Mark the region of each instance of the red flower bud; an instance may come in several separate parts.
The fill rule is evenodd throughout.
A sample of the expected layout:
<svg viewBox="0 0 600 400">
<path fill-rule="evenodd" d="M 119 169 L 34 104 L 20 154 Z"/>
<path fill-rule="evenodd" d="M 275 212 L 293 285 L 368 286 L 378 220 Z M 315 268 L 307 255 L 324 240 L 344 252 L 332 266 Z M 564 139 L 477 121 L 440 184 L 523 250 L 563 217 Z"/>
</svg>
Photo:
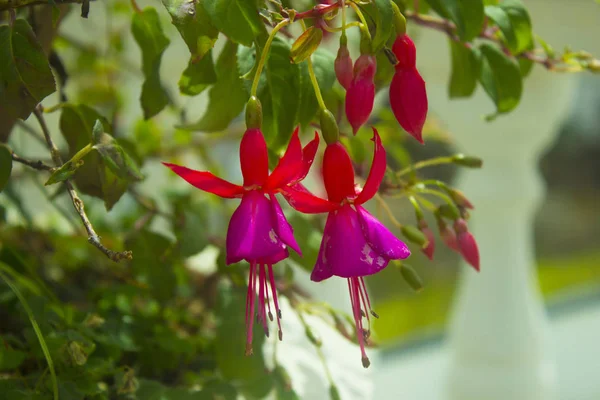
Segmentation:
<svg viewBox="0 0 600 400">
<path fill-rule="evenodd" d="M 391 108 L 396 118 L 404 130 L 410 134 L 421 143 L 423 143 L 422 134 L 422 130 L 427 116 L 428 104 L 425 83 L 416 68 L 406 69 L 401 69 L 397 68 L 390 86 L 389 97 Z"/>
<path fill-rule="evenodd" d="M 416 48 L 414 43 L 410 37 L 405 34 L 405 35 L 397 37 L 392 47 L 392 50 L 398 60 L 398 64 L 396 64 L 396 69 L 402 68 L 403 69 L 410 69 L 415 68 L 416 64 Z"/>
<path fill-rule="evenodd" d="M 356 134 L 358 130 L 368 119 L 373 108 L 375 93 L 374 77 L 376 70 L 376 63 L 375 59 L 372 55 L 362 54 L 357 60 L 354 66 L 354 77 L 347 91 L 346 96 L 345 109 L 347 117 L 353 129 L 353 133 Z"/>
<path fill-rule="evenodd" d="M 426 256 L 432 261 L 435 249 L 435 239 L 434 235 L 432 231 L 428 226 L 425 220 L 420 220 L 418 224 L 419 230 L 424 234 L 428 241 L 427 245 L 421 249 Z"/>
<path fill-rule="evenodd" d="M 446 224 L 443 219 L 438 219 L 438 225 L 439 233 L 443 242 L 447 247 L 456 252 L 460 253 L 460 251 L 456 234 L 453 229 Z"/>
<path fill-rule="evenodd" d="M 346 45 L 340 45 L 334 65 L 336 76 L 340 84 L 348 91 L 353 79 L 353 71 L 352 60 L 349 53 L 348 49 Z"/>
<path fill-rule="evenodd" d="M 474 237 L 469 231 L 465 219 L 459 219 L 454 222 L 454 227 L 457 237 L 459 250 L 462 256 L 476 271 L 480 272 L 480 258 L 477 244 Z"/>
</svg>

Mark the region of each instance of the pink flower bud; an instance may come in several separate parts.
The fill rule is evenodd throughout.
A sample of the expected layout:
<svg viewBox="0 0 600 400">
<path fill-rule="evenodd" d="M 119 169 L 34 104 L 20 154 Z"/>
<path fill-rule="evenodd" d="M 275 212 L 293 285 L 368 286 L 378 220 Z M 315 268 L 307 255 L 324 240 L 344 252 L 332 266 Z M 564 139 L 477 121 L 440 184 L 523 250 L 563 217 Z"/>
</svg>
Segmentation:
<svg viewBox="0 0 600 400">
<path fill-rule="evenodd" d="M 375 59 L 372 55 L 362 54 L 357 60 L 354 66 L 354 77 L 346 93 L 345 109 L 347 117 L 353 129 L 353 133 L 356 134 L 358 130 L 363 124 L 367 122 L 373 108 L 375 93 L 374 77 L 376 70 L 376 63 Z"/>
<path fill-rule="evenodd" d="M 398 60 L 398 64 L 396 65 L 396 69 L 411 69 L 415 68 L 416 64 L 416 48 L 414 43 L 410 37 L 405 34 L 405 35 L 397 37 L 392 47 L 392 50 Z"/>
<path fill-rule="evenodd" d="M 459 219 L 454 222 L 454 227 L 457 237 L 459 250 L 462 256 L 476 271 L 480 272 L 480 258 L 477 244 L 474 237 L 469 231 L 465 219 Z"/>
<path fill-rule="evenodd" d="M 435 239 L 434 235 L 432 231 L 428 226 L 425 220 L 420 220 L 418 224 L 419 230 L 424 234 L 428 241 L 427 245 L 421 249 L 424 254 L 432 261 L 435 249 Z"/>
<path fill-rule="evenodd" d="M 353 79 L 353 71 L 352 60 L 349 53 L 348 49 L 346 45 L 340 45 L 334 65 L 336 76 L 340 84 L 348 91 Z"/>
<path fill-rule="evenodd" d="M 439 233 L 441 237 L 443 242 L 447 247 L 456 252 L 460 253 L 460 251 L 456 234 L 453 229 L 446 224 L 442 219 L 438 219 L 438 225 Z"/>
<path fill-rule="evenodd" d="M 390 86 L 389 97 L 391 108 L 396 118 L 404 130 L 406 131 L 422 144 L 422 130 L 426 119 L 428 108 L 428 103 L 425 83 L 416 68 L 404 69 L 397 68 Z"/>
</svg>

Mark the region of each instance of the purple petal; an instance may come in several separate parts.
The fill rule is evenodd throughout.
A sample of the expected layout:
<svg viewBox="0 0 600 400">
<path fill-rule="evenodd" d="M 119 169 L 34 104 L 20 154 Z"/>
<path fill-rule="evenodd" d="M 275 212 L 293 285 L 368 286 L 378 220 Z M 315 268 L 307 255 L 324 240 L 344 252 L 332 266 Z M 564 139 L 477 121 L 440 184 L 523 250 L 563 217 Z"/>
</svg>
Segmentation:
<svg viewBox="0 0 600 400">
<path fill-rule="evenodd" d="M 257 191 L 249 191 L 244 195 L 240 204 L 232 216 L 229 225 L 226 238 L 227 264 L 238 262 L 242 260 L 247 260 L 248 262 L 257 261 L 274 257 L 281 253 L 285 248 L 285 246 L 277 235 L 273 222 L 271 205 L 269 200 L 261 193 Z"/>
<path fill-rule="evenodd" d="M 326 251 L 329 245 L 329 242 L 331 239 L 332 221 L 334 218 L 334 212 L 329 212 L 324 231 L 317 260 L 310 277 L 312 281 L 319 282 L 329 278 L 333 275 L 331 265 L 327 262 Z"/>
<path fill-rule="evenodd" d="M 326 276 L 329 272 L 334 275 L 345 278 L 366 276 L 376 273 L 387 266 L 389 259 L 385 255 L 377 253 L 367 241 L 362 231 L 357 212 L 351 206 L 347 205 L 329 214 L 327 225 L 325 229 L 320 253 L 313 274 L 318 270 L 317 277 Z"/>
<path fill-rule="evenodd" d="M 410 251 L 407 245 L 392 234 L 383 224 L 370 214 L 367 210 L 360 206 L 356 206 L 362 231 L 367 241 L 375 251 L 389 259 L 404 259 L 410 256 Z"/>
<path fill-rule="evenodd" d="M 274 221 L 275 231 L 283 243 L 290 247 L 300 255 L 302 255 L 300 248 L 296 241 L 294 236 L 292 227 L 287 220 L 279 203 L 274 195 L 270 195 L 270 200 L 272 207 L 272 213 Z"/>
</svg>

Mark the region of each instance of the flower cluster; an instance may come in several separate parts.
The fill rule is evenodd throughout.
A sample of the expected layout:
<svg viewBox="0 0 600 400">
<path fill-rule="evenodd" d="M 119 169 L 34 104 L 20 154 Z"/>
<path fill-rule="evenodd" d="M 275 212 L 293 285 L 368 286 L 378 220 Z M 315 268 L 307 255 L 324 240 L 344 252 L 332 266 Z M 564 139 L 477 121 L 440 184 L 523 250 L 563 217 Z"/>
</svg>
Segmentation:
<svg viewBox="0 0 600 400">
<path fill-rule="evenodd" d="M 228 182 L 206 171 L 197 171 L 169 163 L 163 163 L 193 186 L 224 198 L 241 198 L 240 203 L 229 221 L 226 240 L 226 263 L 230 264 L 245 261 L 250 264 L 246 305 L 246 355 L 252 354 L 252 334 L 255 317 L 269 336 L 267 317 L 273 321 L 270 298 L 272 297 L 281 340 L 281 313 L 272 266 L 288 257 L 290 249 L 301 255 L 301 251 L 277 198 L 278 193 L 297 211 L 308 214 L 327 213 L 327 218 L 317 260 L 310 279 L 319 282 L 334 276 L 347 279 L 357 339 L 360 346 L 363 366 L 368 367 L 370 363 L 365 350 L 370 334 L 370 316 L 374 316 L 363 278 L 381 271 L 392 260 L 403 260 L 410 256 L 410 249 L 362 206 L 377 194 L 387 169 L 386 153 L 377 130 L 373 127 L 374 152 L 370 171 L 362 189 L 356 184 L 353 163 L 345 147 L 339 140 L 339 130 L 332 114 L 321 104 L 321 131 L 327 144 L 322 161 L 322 176 L 327 195 L 325 199 L 313 195 L 301 182 L 307 175 L 316 155 L 319 144 L 318 134 L 303 148 L 295 129 L 286 150 L 274 169 L 269 174 L 267 146 L 261 128 L 262 111 L 259 100 L 252 95 L 246 109 L 246 129 L 240 144 L 240 159 L 243 185 Z M 393 51 L 398 61 L 390 90 L 390 103 L 396 117 L 403 128 L 422 143 L 421 134 L 427 111 L 425 85 L 415 66 L 415 48 L 411 39 L 403 33 L 395 41 Z M 347 90 L 345 109 L 347 118 L 355 134 L 368 120 L 374 104 L 376 61 L 374 54 L 364 53 L 353 63 L 343 40 L 334 66 L 339 83 Z M 480 268 L 477 247 L 462 218 L 457 218 L 451 230 L 440 216 L 438 221 L 442 238 L 447 245 L 459 252 L 475 267 Z M 433 234 L 422 218 L 418 221 L 426 245 L 422 249 L 431 259 L 434 251 Z"/>
</svg>

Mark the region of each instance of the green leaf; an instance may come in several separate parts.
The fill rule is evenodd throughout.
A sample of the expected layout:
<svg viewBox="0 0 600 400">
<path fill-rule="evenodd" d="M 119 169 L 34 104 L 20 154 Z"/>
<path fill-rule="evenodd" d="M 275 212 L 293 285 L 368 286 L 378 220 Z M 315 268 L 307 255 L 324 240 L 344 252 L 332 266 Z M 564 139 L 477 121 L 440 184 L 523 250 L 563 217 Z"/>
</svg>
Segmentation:
<svg viewBox="0 0 600 400">
<path fill-rule="evenodd" d="M 176 280 L 173 263 L 172 243 L 164 236 L 143 229 L 138 235 L 127 240 L 126 246 L 132 250 L 135 255 L 131 263 L 131 267 L 134 273 L 147 283 L 152 293 L 158 301 L 165 302 L 175 294 Z"/>
<path fill-rule="evenodd" d="M 211 23 L 210 18 L 203 7 L 197 5 L 198 1 L 180 0 L 162 0 L 163 4 L 167 9 L 172 19 L 172 23 L 177 29 L 188 47 L 191 54 L 191 62 L 195 63 L 199 61 L 213 48 L 218 36 L 218 31 Z"/>
<path fill-rule="evenodd" d="M 309 58 L 318 48 L 321 42 L 323 35 L 322 29 L 311 26 L 298 37 L 292 45 L 290 53 L 290 58 L 293 63 L 298 64 Z"/>
<path fill-rule="evenodd" d="M 374 53 L 379 52 L 383 47 L 394 31 L 393 16 L 393 9 L 391 4 L 391 0 L 374 0 L 375 12 L 375 21 L 376 31 L 372 41 L 372 49 Z"/>
<path fill-rule="evenodd" d="M 160 81 L 160 68 L 161 58 L 164 51 L 170 43 L 169 39 L 163 33 L 158 14 L 154 8 L 148 7 L 143 12 L 134 14 L 131 27 L 133 35 L 142 52 L 142 67 L 145 78 L 140 99 L 145 119 L 149 119 L 159 113 L 165 106 L 169 104 L 169 99 L 168 95 Z"/>
<path fill-rule="evenodd" d="M 77 171 L 74 176 L 75 182 L 79 190 L 83 193 L 103 199 L 108 211 L 118 201 L 127 188 L 127 182 L 119 179 L 106 165 L 98 152 L 91 152 L 84 157 L 85 162 Z M 60 129 L 69 146 L 69 157 L 73 157 L 80 150 L 92 142 L 92 133 L 97 120 L 101 121 L 104 132 L 110 133 L 110 125 L 106 119 L 93 109 L 85 105 L 78 105 L 68 104 L 62 107 L 59 123 Z"/>
<path fill-rule="evenodd" d="M 27 357 L 27 353 L 25 352 L 13 349 L 4 345 L 0 345 L 0 371 L 9 371 L 14 370 L 20 366 Z"/>
<path fill-rule="evenodd" d="M 449 86 L 449 94 L 450 98 L 468 97 L 472 95 L 476 87 L 479 74 L 479 58 L 474 49 L 466 46 L 462 43 L 449 39 L 449 43 L 451 48 L 452 65 L 452 69 Z"/>
<path fill-rule="evenodd" d="M 93 147 L 100 155 L 105 163 L 111 171 L 121 179 L 136 181 L 142 180 L 143 176 L 135 163 L 131 157 L 119 144 L 113 137 L 105 133 L 104 133 L 99 140 Z"/>
<path fill-rule="evenodd" d="M 82 159 L 77 162 L 68 161 L 53 172 L 45 183 L 44 185 L 47 186 L 61 182 L 65 181 L 73 176 L 77 171 L 84 163 Z"/>
<path fill-rule="evenodd" d="M 183 73 L 179 82 L 179 88 L 181 93 L 185 95 L 194 96 L 199 94 L 209 86 L 217 81 L 217 76 L 213 63 L 212 52 L 210 52 L 199 61 L 195 63 L 191 58 L 186 69 Z"/>
<path fill-rule="evenodd" d="M 485 13 L 500 29 L 508 47 L 513 54 L 518 54 L 532 47 L 533 39 L 531 21 L 528 12 L 523 4 L 520 0 L 506 0 L 496 6 L 485 6 Z"/>
<path fill-rule="evenodd" d="M 255 37 L 265 29 L 261 21 L 255 1 L 245 0 L 206 0 L 201 3 L 209 16 L 212 23 L 220 31 L 233 41 L 247 46 L 251 46 Z"/>
<path fill-rule="evenodd" d="M 237 49 L 238 45 L 228 40 L 220 55 L 216 63 L 217 81 L 209 90 L 209 102 L 204 115 L 196 123 L 180 128 L 192 130 L 198 130 L 208 132 L 214 132 L 223 130 L 227 128 L 232 120 L 240 114 L 244 108 L 248 96 L 244 88 L 237 69 Z"/>
<path fill-rule="evenodd" d="M 27 119 L 38 103 L 56 90 L 55 83 L 48 61 L 29 24 L 24 19 L 17 19 L 13 25 L 0 25 L 0 100 L 1 120 L 12 120 L 18 118 Z"/>
<path fill-rule="evenodd" d="M 299 85 L 300 89 L 298 93 L 300 100 L 298 107 L 297 124 L 306 127 L 315 117 L 318 111 L 318 104 L 310 78 L 307 65 L 304 62 L 300 67 Z M 318 48 L 312 56 L 313 68 L 319 86 L 324 96 L 334 85 L 336 79 L 334 67 L 335 55 L 328 50 L 323 48 Z"/>
<path fill-rule="evenodd" d="M 10 149 L 4 144 L 0 144 L 0 193 L 4 189 L 7 184 L 11 174 L 12 168 L 12 153 Z"/>
<path fill-rule="evenodd" d="M 445 18 L 452 20 L 455 24 L 457 28 L 457 33 L 462 41 L 470 41 L 479 35 L 483 26 L 484 18 L 484 8 L 482 0 L 427 0 L 436 13 Z"/>
<path fill-rule="evenodd" d="M 519 66 L 514 60 L 510 58 L 495 46 L 485 43 L 480 46 L 480 50 L 482 54 L 482 61 L 480 73 L 480 81 L 485 90 L 496 105 L 498 114 L 509 112 L 517 106 L 520 100 L 522 91 L 522 78 Z"/>
</svg>

